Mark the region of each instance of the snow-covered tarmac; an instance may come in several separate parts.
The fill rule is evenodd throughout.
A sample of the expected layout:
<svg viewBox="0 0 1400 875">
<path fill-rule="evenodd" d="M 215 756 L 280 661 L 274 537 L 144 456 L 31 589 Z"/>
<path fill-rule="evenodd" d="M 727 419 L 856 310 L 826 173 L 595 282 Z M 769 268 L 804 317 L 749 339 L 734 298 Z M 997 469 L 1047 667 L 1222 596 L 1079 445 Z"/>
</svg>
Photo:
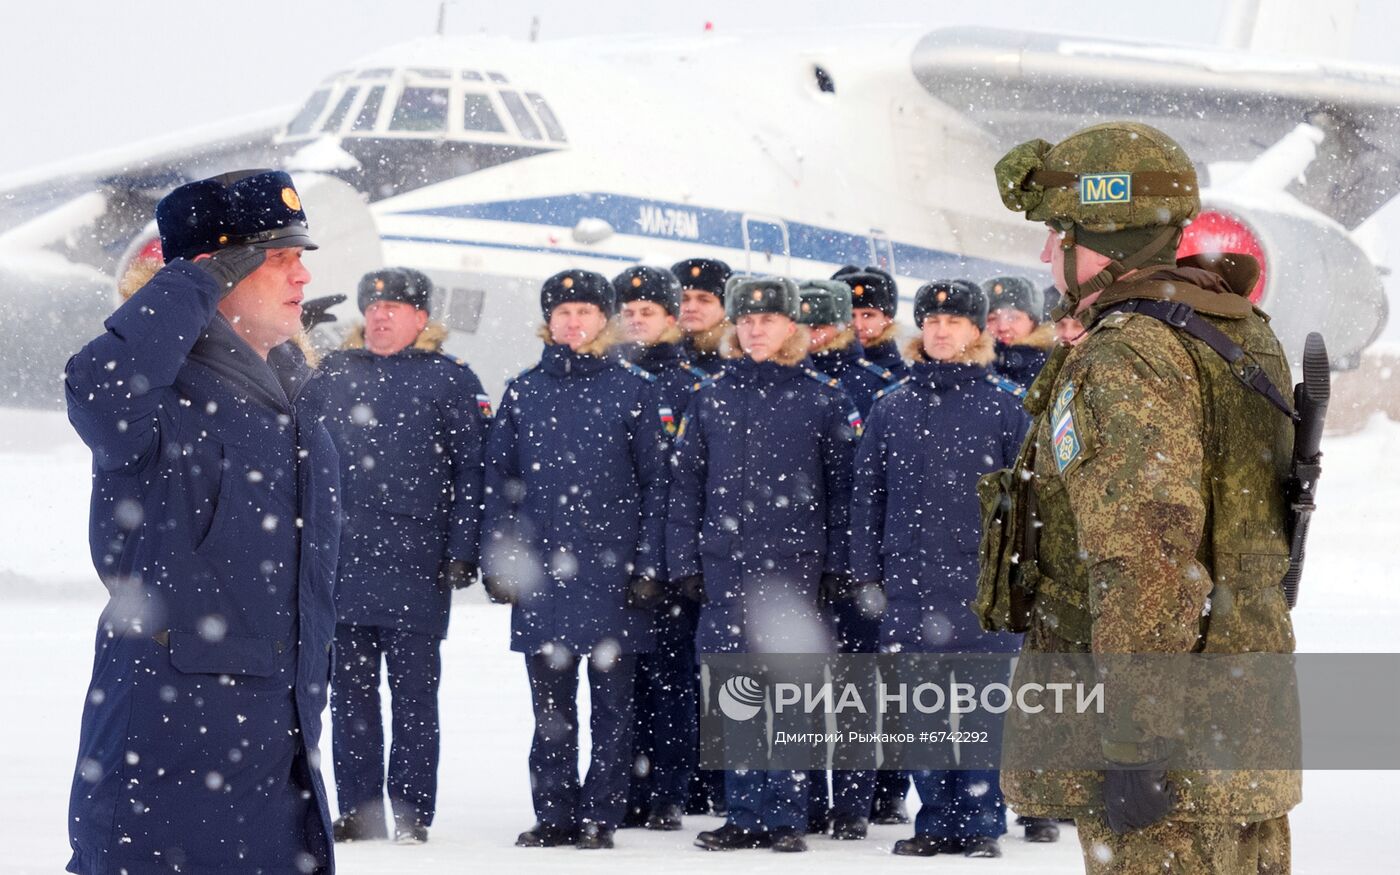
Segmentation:
<svg viewBox="0 0 1400 875">
<path fill-rule="evenodd" d="M 688 817 L 683 833 L 620 832 L 616 851 L 584 854 L 574 849 L 524 850 L 512 847 L 515 834 L 532 822 L 525 762 L 532 724 L 522 659 L 507 650 L 508 615 L 474 588 L 457 595 L 450 636 L 444 649 L 443 746 L 438 817 L 429 844 L 417 848 L 374 843 L 345 847 L 338 854 L 339 871 L 348 875 L 432 871 L 718 871 L 738 865 L 749 871 L 855 871 L 872 865 L 896 870 L 933 867 L 942 872 L 1068 873 L 1081 871 L 1077 841 L 1069 828 L 1058 845 L 1026 845 L 1013 827 L 999 861 L 941 857 L 926 861 L 891 857 L 889 850 L 911 827 L 875 827 L 869 840 L 847 844 L 814 838 L 806 855 L 778 855 L 763 851 L 708 855 L 690 846 L 694 833 L 719 821 Z M 67 859 L 65 813 L 77 742 L 78 720 L 91 662 L 93 634 L 105 593 L 91 569 L 86 542 L 88 456 L 59 413 L 0 410 L 0 596 L 5 609 L 0 644 L 0 872 L 58 873 Z M 1400 532 L 1400 424 L 1377 420 L 1362 433 L 1326 442 L 1326 467 L 1300 604 L 1295 617 L 1300 649 L 1315 652 L 1379 652 L 1400 650 L 1400 580 L 1393 551 Z M 1400 797 L 1400 772 L 1310 772 L 1305 775 L 1303 804 L 1293 814 L 1295 873 L 1389 872 L 1395 868 L 1395 837 L 1386 824 Z"/>
</svg>

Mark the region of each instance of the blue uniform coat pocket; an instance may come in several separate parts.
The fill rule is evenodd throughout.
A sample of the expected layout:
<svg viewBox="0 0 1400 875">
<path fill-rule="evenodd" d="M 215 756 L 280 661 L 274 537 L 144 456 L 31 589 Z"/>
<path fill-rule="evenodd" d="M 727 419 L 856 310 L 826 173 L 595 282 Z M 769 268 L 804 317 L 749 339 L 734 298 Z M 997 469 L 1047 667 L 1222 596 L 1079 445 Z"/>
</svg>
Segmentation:
<svg viewBox="0 0 1400 875">
<path fill-rule="evenodd" d="M 170 661 L 174 668 L 185 674 L 214 674 L 268 677 L 275 672 L 275 647 L 272 641 L 260 638 L 226 636 L 216 641 L 199 634 L 172 630 L 169 634 Z"/>
</svg>

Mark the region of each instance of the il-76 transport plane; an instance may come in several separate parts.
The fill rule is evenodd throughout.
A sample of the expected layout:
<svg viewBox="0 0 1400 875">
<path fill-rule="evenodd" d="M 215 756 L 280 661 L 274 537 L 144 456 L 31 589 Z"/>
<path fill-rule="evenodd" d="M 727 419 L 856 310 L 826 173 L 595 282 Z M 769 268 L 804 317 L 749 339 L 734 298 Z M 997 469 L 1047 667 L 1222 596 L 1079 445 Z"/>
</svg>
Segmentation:
<svg viewBox="0 0 1400 875">
<path fill-rule="evenodd" d="M 1206 209 L 1187 234 L 1192 251 L 1246 251 L 1261 257 L 1266 270 L 1254 295 L 1294 354 L 1309 330 L 1322 330 L 1337 367 L 1349 368 L 1382 328 L 1386 313 L 1378 266 L 1355 232 L 1400 189 L 1400 72 L 1340 63 L 1271 58 L 1235 51 L 977 28 L 873 29 L 749 36 L 708 33 L 696 38 L 622 38 L 526 42 L 494 37 L 432 37 L 383 50 L 325 78 L 296 109 L 0 181 L 0 301 L 34 346 L 12 350 L 39 395 L 55 396 L 62 359 L 112 305 L 112 277 L 153 238 L 153 202 L 179 182 L 237 167 L 276 165 L 295 171 L 321 251 L 307 255 L 315 280 L 308 295 L 350 291 L 360 272 L 385 263 L 419 266 L 441 287 L 434 311 L 454 332 L 447 348 L 468 355 L 492 392 L 536 356 L 537 288 L 544 277 L 572 265 L 612 275 L 636 261 L 664 265 L 689 256 L 717 256 L 741 271 L 824 278 L 842 264 L 878 264 L 894 272 L 906 297 L 931 278 L 1021 272 L 1049 281 L 1038 261 L 1044 231 L 1001 207 L 990 169 L 1007 147 L 1035 136 L 1053 140 L 1098 119 L 1133 118 L 1165 129 L 1200 163 Z M 337 311 L 355 317 L 352 299 Z"/>
</svg>

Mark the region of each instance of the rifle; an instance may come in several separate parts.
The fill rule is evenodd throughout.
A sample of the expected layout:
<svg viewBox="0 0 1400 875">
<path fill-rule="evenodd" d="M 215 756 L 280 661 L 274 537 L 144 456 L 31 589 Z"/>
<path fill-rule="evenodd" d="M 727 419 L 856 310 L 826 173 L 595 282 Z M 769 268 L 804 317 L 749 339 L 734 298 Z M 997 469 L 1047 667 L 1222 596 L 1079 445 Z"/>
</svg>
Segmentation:
<svg viewBox="0 0 1400 875">
<path fill-rule="evenodd" d="M 1296 604 L 1305 555 L 1305 547 L 1311 516 L 1315 509 L 1315 491 L 1321 471 L 1321 456 L 1320 445 L 1325 417 L 1330 398 L 1330 367 L 1324 340 L 1318 332 L 1312 332 L 1306 337 L 1303 361 L 1303 381 L 1294 387 L 1294 401 L 1296 413 L 1294 445 L 1287 488 L 1291 511 L 1289 568 L 1281 583 L 1290 611 Z"/>
</svg>

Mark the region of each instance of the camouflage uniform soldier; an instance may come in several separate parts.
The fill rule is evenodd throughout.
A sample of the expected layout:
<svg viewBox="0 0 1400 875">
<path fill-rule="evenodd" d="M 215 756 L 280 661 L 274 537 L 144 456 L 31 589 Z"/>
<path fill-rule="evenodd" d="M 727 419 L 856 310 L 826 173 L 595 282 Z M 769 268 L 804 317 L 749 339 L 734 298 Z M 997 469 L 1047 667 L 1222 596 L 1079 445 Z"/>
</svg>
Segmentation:
<svg viewBox="0 0 1400 875">
<path fill-rule="evenodd" d="M 1024 614 L 1014 606 L 997 619 L 984 609 L 996 599 L 980 591 L 978 609 L 985 625 L 1027 632 L 1023 652 L 1184 653 L 1292 652 L 1294 632 L 1279 583 L 1288 566 L 1287 509 L 1283 488 L 1292 444 L 1292 424 L 1258 388 L 1242 385 L 1216 347 L 1162 320 L 1165 309 L 1184 304 L 1256 362 L 1274 386 L 1291 386 L 1287 362 L 1265 316 L 1247 298 L 1259 268 L 1248 256 L 1174 258 L 1182 227 L 1200 210 L 1195 171 L 1180 147 L 1162 132 L 1138 123 L 1109 123 L 1082 129 L 1055 146 L 1038 139 L 1012 149 L 995 167 L 1004 204 L 1051 228 L 1043 255 L 1064 295 L 1054 317 L 1076 314 L 1089 331 L 1081 344 L 1056 350 L 1025 401 L 1035 421 L 1018 465 L 1034 475 L 1013 500 L 1038 508 L 1039 541 L 1028 576 L 1035 588 Z M 1298 771 L 1167 771 L 1168 740 L 1148 732 L 1127 736 L 1105 731 L 1103 772 L 1005 771 L 1002 782 L 1008 802 L 1025 815 L 1075 818 L 1089 873 L 1184 872 L 1277 873 L 1289 871 L 1288 811 L 1301 800 Z"/>
</svg>

